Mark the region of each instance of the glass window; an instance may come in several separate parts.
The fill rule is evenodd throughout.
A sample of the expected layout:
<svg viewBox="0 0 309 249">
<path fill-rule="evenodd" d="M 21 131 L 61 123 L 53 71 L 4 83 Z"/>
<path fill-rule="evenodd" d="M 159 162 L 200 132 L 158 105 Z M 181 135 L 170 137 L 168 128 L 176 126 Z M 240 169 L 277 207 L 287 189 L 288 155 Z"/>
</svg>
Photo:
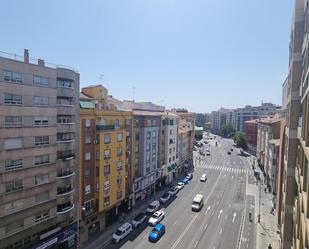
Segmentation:
<svg viewBox="0 0 309 249">
<path fill-rule="evenodd" d="M 90 144 L 91 142 L 91 137 L 88 135 L 86 135 L 85 138 L 85 144 Z"/>
<path fill-rule="evenodd" d="M 5 127 L 22 127 L 22 116 L 5 116 Z"/>
<path fill-rule="evenodd" d="M 91 193 L 91 185 L 86 185 L 85 188 L 85 194 L 87 194 Z"/>
<path fill-rule="evenodd" d="M 106 149 L 105 151 L 104 149 L 104 159 L 107 159 L 111 157 L 111 150 L 110 149 Z"/>
<path fill-rule="evenodd" d="M 107 196 L 105 197 L 104 198 L 104 205 L 106 206 L 110 204 L 110 198 L 111 197 Z"/>
<path fill-rule="evenodd" d="M 104 190 L 106 190 L 110 188 L 110 182 L 111 181 L 107 180 L 105 181 L 104 182 Z"/>
<path fill-rule="evenodd" d="M 22 95 L 18 95 L 9 93 L 5 93 L 4 96 L 4 103 L 10 105 L 21 105 L 22 103 Z"/>
<path fill-rule="evenodd" d="M 22 82 L 22 74 L 17 72 L 12 71 L 4 70 L 4 80 L 9 82 L 20 83 Z"/>
<path fill-rule="evenodd" d="M 117 156 L 121 156 L 122 154 L 122 147 L 118 147 L 117 150 Z"/>
<path fill-rule="evenodd" d="M 68 79 L 64 79 L 58 78 L 57 81 L 57 85 L 58 87 L 71 88 L 73 87 L 73 81 Z"/>
<path fill-rule="evenodd" d="M 84 175 L 85 177 L 89 177 L 91 172 L 90 168 L 86 168 L 84 171 Z"/>
<path fill-rule="evenodd" d="M 49 173 L 46 173 L 42 174 L 35 176 L 35 185 L 38 185 L 43 184 L 49 182 Z"/>
<path fill-rule="evenodd" d="M 122 161 L 117 161 L 117 169 L 118 171 L 122 170 Z"/>
<path fill-rule="evenodd" d="M 33 98 L 34 104 L 35 105 L 47 106 L 49 103 L 49 98 L 47 97 L 38 96 L 34 96 Z"/>
<path fill-rule="evenodd" d="M 117 141 L 120 142 L 121 142 L 123 138 L 123 134 L 122 133 L 118 133 L 117 136 Z"/>
<path fill-rule="evenodd" d="M 104 134 L 104 143 L 110 143 L 111 141 L 111 135 L 109 134 Z"/>
<path fill-rule="evenodd" d="M 19 190 L 23 188 L 23 180 L 19 179 L 14 179 L 14 180 L 6 182 L 5 186 L 6 192 L 7 193 L 13 192 Z"/>
<path fill-rule="evenodd" d="M 23 200 L 18 200 L 5 204 L 5 209 L 6 213 L 8 213 L 13 212 L 19 210 L 23 208 Z"/>
<path fill-rule="evenodd" d="M 6 151 L 7 150 L 14 149 L 18 149 L 23 147 L 22 138 L 8 138 L 10 139 L 6 139 L 4 143 Z"/>
<path fill-rule="evenodd" d="M 34 144 L 37 145 L 48 145 L 49 143 L 49 136 L 35 136 L 35 140 Z"/>
<path fill-rule="evenodd" d="M 91 153 L 90 152 L 86 152 L 85 155 L 85 160 L 91 160 Z"/>
<path fill-rule="evenodd" d="M 37 223 L 41 222 L 49 218 L 49 212 L 48 210 L 41 213 L 37 214 L 36 214 L 34 218 L 36 224 Z"/>
<path fill-rule="evenodd" d="M 36 84 L 46 86 L 48 86 L 48 78 L 43 76 L 35 75 L 33 77 L 33 83 Z"/>
<path fill-rule="evenodd" d="M 44 154 L 46 155 L 42 155 L 36 156 L 34 162 L 35 160 L 35 165 L 40 165 L 49 163 L 49 154 Z"/>
<path fill-rule="evenodd" d="M 34 117 L 34 125 L 37 126 L 48 126 L 48 121 L 49 123 L 48 117 Z"/>
<path fill-rule="evenodd" d="M 5 160 L 5 170 L 11 170 L 15 169 L 22 168 L 23 162 L 23 160 L 21 159 L 17 159 L 15 160 Z"/>
<path fill-rule="evenodd" d="M 110 165 L 105 165 L 104 168 L 104 175 L 106 176 L 110 174 Z"/>
<path fill-rule="evenodd" d="M 118 119 L 117 118 L 114 122 L 114 125 L 115 129 L 121 128 L 120 127 L 120 123 Z"/>
<path fill-rule="evenodd" d="M 117 176 L 117 179 L 116 180 L 118 185 L 121 185 L 122 181 L 122 176 Z"/>
<path fill-rule="evenodd" d="M 49 192 L 47 191 L 40 193 L 36 195 L 35 196 L 35 202 L 38 203 L 39 203 L 49 200 Z"/>
<path fill-rule="evenodd" d="M 85 121 L 85 127 L 89 128 L 90 126 L 91 128 L 91 120 L 87 119 Z"/>
</svg>

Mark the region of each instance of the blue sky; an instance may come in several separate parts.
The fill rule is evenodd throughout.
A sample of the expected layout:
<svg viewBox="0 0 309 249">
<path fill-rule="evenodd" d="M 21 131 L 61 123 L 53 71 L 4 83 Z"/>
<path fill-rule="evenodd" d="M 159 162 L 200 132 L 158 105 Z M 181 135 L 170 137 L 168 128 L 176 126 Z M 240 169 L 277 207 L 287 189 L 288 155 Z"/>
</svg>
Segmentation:
<svg viewBox="0 0 309 249">
<path fill-rule="evenodd" d="M 31 57 L 44 59 L 50 62 L 72 66 L 81 73 L 81 87 L 92 84 L 102 83 L 109 89 L 109 93 L 118 99 L 132 99 L 135 85 L 135 100 L 140 101 L 151 101 L 169 107 L 184 107 L 197 112 L 208 112 L 222 107 L 231 108 L 241 107 L 247 104 L 257 105 L 264 101 L 281 104 L 281 87 L 288 70 L 288 52 L 292 12 L 294 4 L 294 0 L 108 0 L 64 0 L 43 1 L 39 0 L 18 1 L 14 0 L 3 0 L 1 4 L 0 26 L 1 30 L 0 51 L 22 54 L 24 48 L 28 48 Z M 100 78 L 101 74 L 105 75 L 102 82 Z"/>
</svg>

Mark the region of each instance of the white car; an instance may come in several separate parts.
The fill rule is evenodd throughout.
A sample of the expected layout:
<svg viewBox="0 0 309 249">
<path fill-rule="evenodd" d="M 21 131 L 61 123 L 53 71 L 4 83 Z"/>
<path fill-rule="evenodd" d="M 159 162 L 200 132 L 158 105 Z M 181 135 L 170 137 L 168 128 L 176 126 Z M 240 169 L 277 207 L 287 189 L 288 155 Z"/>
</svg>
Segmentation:
<svg viewBox="0 0 309 249">
<path fill-rule="evenodd" d="M 160 211 L 156 211 L 149 219 L 148 224 L 152 226 L 156 226 L 164 217 L 164 211 L 162 210 L 158 210 Z"/>
<path fill-rule="evenodd" d="M 206 174 L 202 174 L 201 178 L 200 176 L 200 181 L 202 182 L 206 182 L 207 178 Z"/>
<path fill-rule="evenodd" d="M 177 188 L 180 190 L 184 188 L 184 183 L 182 182 L 178 182 L 177 184 Z"/>
<path fill-rule="evenodd" d="M 161 203 L 166 203 L 170 200 L 171 196 L 169 193 L 164 193 L 160 199 Z"/>
<path fill-rule="evenodd" d="M 112 239 L 113 242 L 116 243 L 120 242 L 120 240 L 121 240 L 127 236 L 132 230 L 132 225 L 129 223 L 124 223 L 123 225 L 119 227 L 115 233 L 113 234 Z"/>
</svg>

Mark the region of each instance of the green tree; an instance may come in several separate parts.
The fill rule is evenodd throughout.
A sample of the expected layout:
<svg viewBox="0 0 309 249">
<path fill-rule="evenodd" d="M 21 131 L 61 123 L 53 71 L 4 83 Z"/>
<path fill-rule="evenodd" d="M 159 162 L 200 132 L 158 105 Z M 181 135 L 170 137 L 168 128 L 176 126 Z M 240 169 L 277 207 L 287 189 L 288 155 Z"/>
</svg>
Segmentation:
<svg viewBox="0 0 309 249">
<path fill-rule="evenodd" d="M 221 132 L 224 137 L 231 137 L 235 134 L 235 130 L 233 126 L 231 125 L 233 124 L 228 123 L 226 124 L 224 124 L 221 129 Z"/>
<path fill-rule="evenodd" d="M 247 149 L 247 143 L 245 134 L 241 132 L 236 132 L 233 137 L 233 139 L 236 145 L 240 147 L 245 150 Z"/>
</svg>

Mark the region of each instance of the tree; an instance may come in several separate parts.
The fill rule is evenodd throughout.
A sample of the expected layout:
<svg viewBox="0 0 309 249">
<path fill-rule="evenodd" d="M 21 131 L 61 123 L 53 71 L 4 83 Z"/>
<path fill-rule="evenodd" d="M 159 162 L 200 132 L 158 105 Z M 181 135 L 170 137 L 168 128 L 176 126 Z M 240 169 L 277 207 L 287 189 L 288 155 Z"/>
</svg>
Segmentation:
<svg viewBox="0 0 309 249">
<path fill-rule="evenodd" d="M 224 137 L 231 137 L 235 134 L 235 130 L 233 126 L 231 125 L 233 124 L 228 123 L 226 124 L 224 124 L 221 129 L 221 132 Z"/>
<path fill-rule="evenodd" d="M 233 139 L 236 145 L 240 147 L 245 150 L 247 149 L 247 143 L 245 134 L 241 132 L 236 132 L 233 137 Z"/>
</svg>

